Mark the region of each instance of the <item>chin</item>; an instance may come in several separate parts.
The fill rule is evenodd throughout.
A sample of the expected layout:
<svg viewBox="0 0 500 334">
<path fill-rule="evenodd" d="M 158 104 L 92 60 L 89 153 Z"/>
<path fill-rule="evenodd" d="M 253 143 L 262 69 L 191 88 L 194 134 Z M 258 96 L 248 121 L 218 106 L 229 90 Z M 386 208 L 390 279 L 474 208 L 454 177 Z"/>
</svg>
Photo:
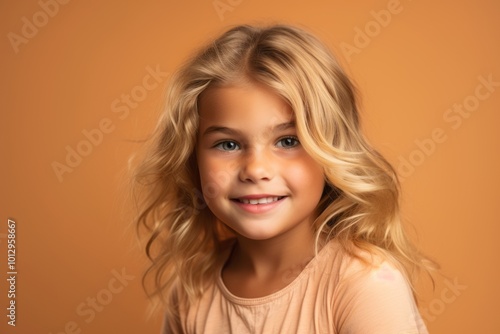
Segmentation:
<svg viewBox="0 0 500 334">
<path fill-rule="evenodd" d="M 241 231 L 242 233 L 238 232 L 240 231 L 235 231 L 235 232 L 238 237 L 242 237 L 251 240 L 259 241 L 263 241 L 271 239 L 279 235 L 280 234 L 276 231 L 267 231 L 263 230 L 265 231 L 253 231 L 249 232 L 245 231 Z"/>
</svg>

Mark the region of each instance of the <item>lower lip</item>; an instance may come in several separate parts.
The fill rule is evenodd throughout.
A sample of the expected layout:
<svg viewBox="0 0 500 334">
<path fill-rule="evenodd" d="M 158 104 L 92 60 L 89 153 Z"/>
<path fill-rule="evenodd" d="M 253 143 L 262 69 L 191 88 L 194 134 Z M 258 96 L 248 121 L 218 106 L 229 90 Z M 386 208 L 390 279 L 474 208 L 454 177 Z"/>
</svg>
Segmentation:
<svg viewBox="0 0 500 334">
<path fill-rule="evenodd" d="M 234 203 L 240 208 L 245 211 L 253 214 L 266 213 L 274 209 L 282 203 L 287 197 L 284 197 L 274 202 L 263 204 L 248 204 L 240 202 L 236 200 L 231 201 Z"/>
</svg>

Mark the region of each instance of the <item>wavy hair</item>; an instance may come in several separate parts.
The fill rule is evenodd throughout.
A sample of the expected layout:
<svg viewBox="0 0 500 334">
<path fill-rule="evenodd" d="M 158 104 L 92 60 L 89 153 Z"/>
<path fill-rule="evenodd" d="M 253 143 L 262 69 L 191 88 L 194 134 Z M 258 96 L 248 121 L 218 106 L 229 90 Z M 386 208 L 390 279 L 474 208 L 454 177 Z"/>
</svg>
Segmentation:
<svg viewBox="0 0 500 334">
<path fill-rule="evenodd" d="M 293 109 L 299 139 L 304 148 L 324 168 L 325 190 L 318 206 L 318 214 L 313 227 L 318 247 L 321 240 L 336 238 L 348 253 L 358 257 L 356 250 L 361 249 L 373 254 L 381 254 L 400 268 L 415 293 L 415 281 L 421 269 L 429 272 L 434 264 L 420 253 L 406 236 L 400 216 L 400 189 L 397 176 L 393 168 L 367 141 L 361 131 L 358 101 L 354 86 L 330 50 L 311 34 L 297 27 L 282 25 L 263 27 L 240 25 L 229 30 L 200 50 L 173 75 L 167 91 L 165 106 L 147 152 L 135 170 L 134 179 L 139 201 L 139 211 L 136 220 L 137 227 L 146 227 L 148 240 L 146 246 L 146 251 L 152 262 L 144 277 L 144 282 L 150 277 L 153 281 L 153 289 L 148 294 L 167 302 L 167 311 L 173 312 L 175 300 L 172 296 L 174 284 L 179 284 L 191 302 L 199 297 L 214 273 L 217 255 L 228 234 L 204 203 L 194 155 L 198 124 L 198 101 L 201 93 L 212 85 L 232 85 L 244 80 L 252 80 L 265 85 L 282 97 Z"/>
</svg>

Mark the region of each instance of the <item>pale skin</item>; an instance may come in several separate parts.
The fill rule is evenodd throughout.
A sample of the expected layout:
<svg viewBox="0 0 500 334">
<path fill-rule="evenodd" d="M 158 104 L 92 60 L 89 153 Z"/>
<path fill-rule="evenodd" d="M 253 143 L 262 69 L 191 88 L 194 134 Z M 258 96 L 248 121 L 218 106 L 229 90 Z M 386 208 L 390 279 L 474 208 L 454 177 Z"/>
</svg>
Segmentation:
<svg viewBox="0 0 500 334">
<path fill-rule="evenodd" d="M 315 216 L 315 211 L 324 187 L 324 176 L 322 168 L 300 145 L 291 108 L 281 97 L 265 86 L 252 81 L 228 86 L 208 88 L 202 95 L 199 102 L 200 121 L 196 154 L 204 198 L 208 206 L 217 218 L 234 232 L 237 238 L 237 243 L 222 272 L 222 279 L 229 291 L 239 297 L 254 298 L 268 295 L 285 287 L 300 271 L 314 255 L 314 238 L 311 226 Z"/>
</svg>

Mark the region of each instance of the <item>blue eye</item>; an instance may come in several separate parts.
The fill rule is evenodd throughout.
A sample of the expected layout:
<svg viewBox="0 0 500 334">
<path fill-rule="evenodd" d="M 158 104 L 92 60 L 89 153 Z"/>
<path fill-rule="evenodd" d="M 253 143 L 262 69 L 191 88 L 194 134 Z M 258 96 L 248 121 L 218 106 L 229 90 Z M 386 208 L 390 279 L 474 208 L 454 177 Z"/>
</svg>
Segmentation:
<svg viewBox="0 0 500 334">
<path fill-rule="evenodd" d="M 215 145 L 215 149 L 216 148 L 223 151 L 233 151 L 239 149 L 239 147 L 237 143 L 233 141 L 224 141 Z"/>
<path fill-rule="evenodd" d="M 300 144 L 299 143 L 298 139 L 296 137 L 288 136 L 290 137 L 285 137 L 280 139 L 277 143 L 278 148 L 279 147 L 286 148 L 291 148 L 295 147 Z"/>
</svg>

